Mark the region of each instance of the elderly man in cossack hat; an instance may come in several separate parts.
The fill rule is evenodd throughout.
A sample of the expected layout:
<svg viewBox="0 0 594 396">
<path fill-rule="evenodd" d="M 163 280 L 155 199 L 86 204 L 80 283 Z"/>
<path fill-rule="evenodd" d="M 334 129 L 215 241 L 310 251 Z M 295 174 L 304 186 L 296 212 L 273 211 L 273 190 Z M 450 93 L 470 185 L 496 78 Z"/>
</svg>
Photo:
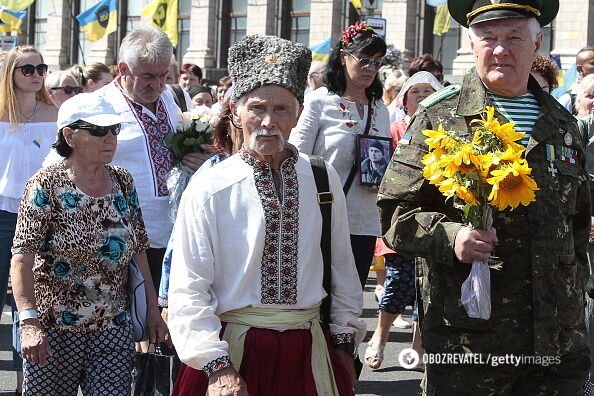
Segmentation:
<svg viewBox="0 0 594 396">
<path fill-rule="evenodd" d="M 355 345 L 362 341 L 366 324 L 358 319 L 362 309 L 362 294 L 350 245 L 345 199 L 338 175 L 330 165 L 326 164 L 329 188 L 319 195 L 309 157 L 301 154 L 287 141 L 301 111 L 311 53 L 305 46 L 275 37 L 252 35 L 242 39 L 229 49 L 229 70 L 233 83 L 232 108 L 233 122 L 243 130 L 243 148 L 235 155 L 193 180 L 184 192 L 177 219 L 169 295 L 169 322 L 173 341 L 182 361 L 193 368 L 202 370 L 209 376 L 208 395 L 336 395 L 353 395 Z M 331 259 L 323 260 L 321 245 L 323 223 L 320 202 L 330 209 L 329 233 L 325 234 L 330 245 Z M 331 297 L 327 322 L 320 324 L 320 305 L 328 293 Z M 329 288 L 324 287 L 324 261 L 331 276 Z M 200 389 L 190 394 L 203 395 L 206 389 Z"/>
<path fill-rule="evenodd" d="M 399 143 L 382 183 L 378 200 L 385 241 L 389 247 L 404 255 L 417 258 L 417 283 L 422 295 L 421 325 L 422 343 L 427 352 L 425 393 L 431 395 L 578 395 L 590 369 L 589 344 L 584 321 L 585 285 L 589 272 L 586 249 L 590 224 L 590 204 L 584 152 L 575 119 L 529 75 L 532 63 L 541 46 L 543 35 L 540 29 L 555 18 L 559 5 L 558 0 L 448 0 L 448 6 L 453 19 L 468 28 L 475 65 L 466 75 L 461 85 L 454 85 L 439 91 L 422 101 L 407 133 Z M 472 121 L 480 118 L 487 106 L 495 107 L 495 116 L 501 123 L 514 122 L 516 131 L 524 132 L 522 157 L 527 161 L 537 185 L 536 200 L 529 205 L 494 212 L 492 231 L 469 228 L 463 221 L 463 203 L 459 198 L 447 199 L 423 175 L 421 160 L 429 151 L 423 130 L 436 130 L 441 123 L 446 131 L 455 131 L 463 141 L 470 142 L 478 125 Z M 491 285 L 491 313 L 490 318 L 470 317 L 461 303 L 461 285 L 468 276 L 472 262 L 489 260 Z M 513 183 L 502 183 L 501 190 L 512 189 Z M 456 353 L 457 361 L 447 356 L 439 353 Z M 470 354 L 479 354 L 476 359 L 463 359 Z"/>
</svg>

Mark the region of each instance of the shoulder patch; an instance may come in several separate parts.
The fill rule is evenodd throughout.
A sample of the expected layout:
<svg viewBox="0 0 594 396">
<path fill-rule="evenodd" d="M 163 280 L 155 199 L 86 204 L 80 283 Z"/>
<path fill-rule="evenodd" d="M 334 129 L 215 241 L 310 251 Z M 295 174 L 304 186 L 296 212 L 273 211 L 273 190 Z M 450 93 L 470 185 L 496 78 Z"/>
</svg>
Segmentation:
<svg viewBox="0 0 594 396">
<path fill-rule="evenodd" d="M 461 88 L 461 84 L 453 84 L 433 93 L 422 101 L 420 103 L 424 108 L 428 108 L 439 102 L 452 96 L 460 92 Z"/>
</svg>

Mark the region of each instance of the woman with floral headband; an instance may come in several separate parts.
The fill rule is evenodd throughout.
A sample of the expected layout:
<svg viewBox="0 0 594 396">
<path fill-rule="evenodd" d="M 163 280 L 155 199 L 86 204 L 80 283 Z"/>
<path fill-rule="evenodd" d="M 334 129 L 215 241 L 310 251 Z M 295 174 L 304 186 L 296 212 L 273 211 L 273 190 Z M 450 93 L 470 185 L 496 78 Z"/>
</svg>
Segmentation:
<svg viewBox="0 0 594 396">
<path fill-rule="evenodd" d="M 290 141 L 302 152 L 324 157 L 337 171 L 343 184 L 346 197 L 352 248 L 362 288 L 365 285 L 373 255 L 376 237 L 381 235 L 380 225 L 376 207 L 377 186 L 365 186 L 358 183 L 359 178 L 356 170 L 353 166 L 356 158 L 356 135 L 366 134 L 383 137 L 390 137 L 388 110 L 381 100 L 383 89 L 377 75 L 387 48 L 384 39 L 363 23 L 356 23 L 343 31 L 339 42 L 335 45 L 324 73 L 323 81 L 326 88 L 320 88 L 310 95 L 306 102 L 298 124 L 291 134 Z"/>
</svg>

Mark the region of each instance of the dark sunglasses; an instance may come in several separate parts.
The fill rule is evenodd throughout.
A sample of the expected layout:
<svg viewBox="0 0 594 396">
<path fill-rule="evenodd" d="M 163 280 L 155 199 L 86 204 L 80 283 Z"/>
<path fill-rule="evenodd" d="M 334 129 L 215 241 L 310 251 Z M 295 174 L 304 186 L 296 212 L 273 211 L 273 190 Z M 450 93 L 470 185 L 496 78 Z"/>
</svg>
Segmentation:
<svg viewBox="0 0 594 396">
<path fill-rule="evenodd" d="M 107 135 L 111 131 L 113 135 L 117 136 L 120 132 L 121 128 L 121 124 L 116 124 L 108 126 L 101 126 L 85 124 L 78 123 L 74 123 L 68 126 L 68 127 L 72 129 L 82 129 L 86 130 L 93 136 L 99 137 L 103 137 Z"/>
<path fill-rule="evenodd" d="M 48 65 L 46 64 L 39 64 L 35 66 L 36 65 L 28 64 L 27 64 L 15 67 L 15 70 L 20 68 L 23 75 L 28 77 L 33 75 L 36 70 L 38 74 L 40 76 L 45 76 L 47 73 L 48 69 Z"/>
<path fill-rule="evenodd" d="M 348 52 L 346 53 L 358 61 L 361 67 L 369 67 L 377 69 L 379 69 L 386 64 L 382 61 L 378 61 L 370 58 L 359 58 Z"/>
<path fill-rule="evenodd" d="M 63 89 L 65 94 L 67 94 L 68 95 L 73 93 L 74 92 L 77 94 L 79 94 L 83 92 L 83 88 L 81 87 L 76 86 L 76 87 L 66 85 L 68 86 L 63 86 L 53 87 L 49 88 L 52 90 L 56 90 Z"/>
</svg>

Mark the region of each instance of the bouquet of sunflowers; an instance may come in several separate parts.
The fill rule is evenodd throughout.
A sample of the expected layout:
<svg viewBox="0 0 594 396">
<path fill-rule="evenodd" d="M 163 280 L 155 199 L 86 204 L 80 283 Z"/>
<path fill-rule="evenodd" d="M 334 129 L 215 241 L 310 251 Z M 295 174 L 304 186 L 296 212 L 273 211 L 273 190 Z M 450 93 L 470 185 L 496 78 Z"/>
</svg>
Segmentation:
<svg viewBox="0 0 594 396">
<path fill-rule="evenodd" d="M 170 213 L 171 222 L 175 221 L 177 210 L 182 194 L 186 187 L 192 175 L 190 171 L 183 166 L 182 161 L 185 155 L 192 152 L 203 152 L 202 145 L 212 143 L 215 127 L 218 121 L 218 117 L 211 112 L 211 109 L 206 106 L 198 106 L 188 112 L 182 113 L 182 120 L 179 124 L 176 132 L 167 134 L 164 140 L 166 145 L 173 153 L 175 160 L 175 165 L 167 176 L 167 186 L 169 191 Z"/>
<path fill-rule="evenodd" d="M 521 204 L 526 206 L 535 200 L 536 182 L 530 177 L 531 171 L 526 160 L 522 158 L 525 147 L 517 143 L 525 134 L 514 129 L 515 124 L 510 122 L 502 125 L 494 117 L 494 107 L 487 107 L 481 118 L 470 122 L 478 126 L 471 141 L 467 141 L 454 131 L 446 131 L 441 124 L 437 130 L 424 130 L 423 134 L 428 137 L 425 141 L 431 151 L 422 158 L 424 177 L 432 184 L 436 185 L 441 193 L 448 197 L 457 197 L 465 202 L 463 214 L 464 220 L 471 228 L 490 229 L 492 222 L 492 208 L 499 210 L 514 209 Z M 473 262 L 470 275 L 462 285 L 462 302 L 469 316 L 474 318 L 489 319 L 491 310 L 490 297 L 490 276 L 487 262 Z"/>
</svg>

